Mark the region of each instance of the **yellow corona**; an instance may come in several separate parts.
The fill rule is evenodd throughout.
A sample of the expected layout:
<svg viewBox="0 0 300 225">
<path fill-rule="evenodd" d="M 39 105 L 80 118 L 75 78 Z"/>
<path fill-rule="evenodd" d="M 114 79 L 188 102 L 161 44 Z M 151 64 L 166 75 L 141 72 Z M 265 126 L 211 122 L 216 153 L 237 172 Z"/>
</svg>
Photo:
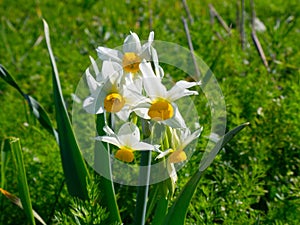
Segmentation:
<svg viewBox="0 0 300 225">
<path fill-rule="evenodd" d="M 133 161 L 134 157 L 133 151 L 131 149 L 124 147 L 121 148 L 116 152 L 115 157 L 116 158 L 122 161 L 127 162 L 128 162 L 128 163 Z"/>
<path fill-rule="evenodd" d="M 174 114 L 174 110 L 173 107 L 170 102 L 169 102 L 165 100 L 158 100 L 153 103 L 149 109 L 148 114 L 150 118 L 157 121 L 161 121 L 166 120 L 172 118 Z"/>
<path fill-rule="evenodd" d="M 122 62 L 124 70 L 127 72 L 135 73 L 139 71 L 139 64 L 141 63 L 141 59 L 136 53 L 132 52 L 126 52 L 123 57 L 123 62 Z"/>
<path fill-rule="evenodd" d="M 123 107 L 125 103 L 125 102 L 124 98 L 119 94 L 117 93 L 111 93 L 107 95 L 104 100 L 104 107 L 107 112 L 110 112 L 115 113 L 120 111 Z"/>
</svg>

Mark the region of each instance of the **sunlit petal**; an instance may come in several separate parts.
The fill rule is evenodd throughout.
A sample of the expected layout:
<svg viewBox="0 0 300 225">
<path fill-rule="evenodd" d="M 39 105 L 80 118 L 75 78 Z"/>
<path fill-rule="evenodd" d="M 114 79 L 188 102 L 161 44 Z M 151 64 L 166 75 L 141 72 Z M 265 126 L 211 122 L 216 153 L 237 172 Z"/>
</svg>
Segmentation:
<svg viewBox="0 0 300 225">
<path fill-rule="evenodd" d="M 89 89 L 91 93 L 91 94 L 95 92 L 96 92 L 97 89 L 100 85 L 91 74 L 89 70 L 89 68 L 87 68 L 85 73 L 86 75 L 86 79 Z"/>
<path fill-rule="evenodd" d="M 119 51 L 117 50 L 104 47 L 98 47 L 96 50 L 99 58 L 104 61 L 107 60 L 111 60 L 120 63 L 122 62 L 123 54 Z"/>
<path fill-rule="evenodd" d="M 131 52 L 140 53 L 141 49 L 141 45 L 140 40 L 137 34 L 133 32 L 131 32 L 131 34 L 127 36 L 124 42 L 123 47 L 123 51 L 126 52 Z"/>
<path fill-rule="evenodd" d="M 133 145 L 138 142 L 139 142 L 140 138 L 140 132 L 138 128 L 135 124 L 128 122 L 121 126 L 121 127 L 118 132 L 118 136 L 120 140 L 124 146 L 129 146 L 129 147 Z"/>
<path fill-rule="evenodd" d="M 201 128 L 197 130 L 190 135 L 188 136 L 186 136 L 182 138 L 181 137 L 182 141 L 180 148 L 183 150 L 188 144 L 189 144 L 194 140 L 198 138 L 200 135 L 202 131 L 202 128 Z"/>
<path fill-rule="evenodd" d="M 143 75 L 144 79 L 144 87 L 146 92 L 149 97 L 153 99 L 157 97 L 159 97 L 163 98 L 166 96 L 167 92 L 166 87 L 161 83 L 161 79 L 155 75 L 151 67 L 151 64 L 149 63 L 141 63 L 140 65 L 140 69 Z"/>
<path fill-rule="evenodd" d="M 152 145 L 144 142 L 139 142 L 135 143 L 133 146 L 132 144 L 132 149 L 137 150 L 155 150 L 155 146 Z"/>
<path fill-rule="evenodd" d="M 176 100 L 181 98 L 185 96 L 194 95 L 198 95 L 198 92 L 196 91 L 191 91 L 186 88 L 189 88 L 200 84 L 197 82 L 191 82 L 183 81 L 179 81 L 169 90 L 167 94 L 167 98 L 171 100 L 172 101 L 176 101 Z"/>
<path fill-rule="evenodd" d="M 105 80 L 107 77 L 111 77 L 113 75 L 118 76 L 122 76 L 123 74 L 123 70 L 121 65 L 117 63 L 110 60 L 106 61 L 104 61 L 102 67 L 102 73 Z M 119 74 L 117 75 L 114 74 Z"/>
<path fill-rule="evenodd" d="M 86 98 L 83 103 L 83 107 L 86 111 L 87 112 L 91 114 L 100 114 L 104 112 L 104 108 L 100 105 L 98 101 L 96 101 L 94 97 L 93 97 L 90 96 Z"/>
<path fill-rule="evenodd" d="M 155 159 L 156 160 L 164 157 L 169 154 L 173 152 L 174 150 L 170 148 L 171 149 L 168 149 L 165 151 L 159 154 Z"/>
<path fill-rule="evenodd" d="M 118 139 L 114 137 L 104 136 L 99 136 L 95 138 L 96 140 L 109 143 L 114 145 L 120 148 L 121 146 L 122 148 L 122 146 Z"/>
<path fill-rule="evenodd" d="M 164 123 L 165 124 L 173 128 L 185 128 L 187 127 L 183 118 L 178 109 L 177 105 L 173 103 L 172 105 L 174 109 L 174 116 L 170 119 L 163 121 Z"/>
</svg>

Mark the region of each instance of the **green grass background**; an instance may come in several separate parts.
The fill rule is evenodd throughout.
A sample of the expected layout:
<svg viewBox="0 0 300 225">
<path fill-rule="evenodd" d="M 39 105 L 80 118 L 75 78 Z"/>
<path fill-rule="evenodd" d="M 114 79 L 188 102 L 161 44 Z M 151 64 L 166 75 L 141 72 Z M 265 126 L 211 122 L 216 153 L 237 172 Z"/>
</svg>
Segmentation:
<svg viewBox="0 0 300 225">
<path fill-rule="evenodd" d="M 187 216 L 187 224 L 300 224 L 300 180 L 299 176 L 300 154 L 300 67 L 300 5 L 298 0 L 272 0 L 255 1 L 256 16 L 266 25 L 266 31 L 257 34 L 265 53 L 270 69 L 268 73 L 262 62 L 251 39 L 251 13 L 249 1 L 245 1 L 245 15 L 246 48 L 242 51 L 237 21 L 237 2 L 232 0 L 198 1 L 192 0 L 188 3 L 194 22 L 189 27 L 195 51 L 212 68 L 226 99 L 228 130 L 244 122 L 250 122 L 250 126 L 244 130 L 223 149 L 202 179 L 194 197 Z M 143 1 L 108 1 L 78 0 L 50 1 L 0 0 L 0 62 L 16 79 L 25 92 L 35 97 L 45 107 L 53 121 L 55 117 L 52 96 L 51 66 L 49 62 L 43 31 L 42 18 L 46 19 L 50 28 L 53 50 L 56 58 L 62 84 L 63 92 L 69 111 L 72 103 L 71 95 L 85 70 L 90 64 L 88 56 L 96 57 L 95 47 L 100 46 L 115 47 L 121 45 L 129 31 L 134 31 L 143 39 L 147 39 L 150 29 L 155 31 L 155 40 L 169 41 L 188 47 L 181 17 L 187 17 L 181 1 L 162 1 L 157 0 Z M 23 148 L 33 207 L 49 224 L 53 223 L 53 215 L 67 207 L 70 200 L 64 187 L 60 193 L 63 180 L 59 151 L 54 139 L 30 115 L 26 104 L 16 91 L 1 80 L 0 85 L 0 141 L 7 136 L 19 136 Z M 0 224 L 26 224 L 23 212 L 0 196 Z M 132 200 L 135 189 L 127 188 L 128 195 L 119 197 L 119 202 L 128 201 L 127 206 L 122 208 L 122 216 L 127 218 L 124 224 L 130 224 L 134 210 Z M 177 193 L 198 165 L 200 158 L 196 153 L 186 167 L 180 171 Z M 208 3 L 212 3 L 224 20 L 233 29 L 229 36 L 216 20 L 211 26 Z M 11 160 L 5 189 L 18 195 L 14 166 Z M 199 105 L 200 117 L 204 127 L 204 134 L 209 134 L 209 111 L 204 100 Z M 198 146 L 199 152 L 205 148 L 205 140 L 203 135 Z M 151 28 L 149 22 L 150 18 L 152 22 Z M 184 78 L 179 75 L 176 79 Z"/>
</svg>

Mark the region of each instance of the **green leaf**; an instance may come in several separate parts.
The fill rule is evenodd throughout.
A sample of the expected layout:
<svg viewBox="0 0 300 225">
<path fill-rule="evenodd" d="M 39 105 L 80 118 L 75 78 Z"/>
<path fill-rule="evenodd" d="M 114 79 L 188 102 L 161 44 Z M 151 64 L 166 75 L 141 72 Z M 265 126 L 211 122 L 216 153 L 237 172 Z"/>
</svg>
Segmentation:
<svg viewBox="0 0 300 225">
<path fill-rule="evenodd" d="M 220 150 L 221 149 L 239 132 L 244 128 L 249 125 L 249 123 L 245 123 L 236 127 L 228 132 L 217 142 L 215 146 L 210 152 L 203 156 L 203 157 L 200 163 L 199 169 L 200 171 L 204 171 L 213 161 L 216 156 Z"/>
<path fill-rule="evenodd" d="M 144 225 L 145 223 L 147 207 L 147 201 L 148 197 L 149 185 L 140 185 L 137 188 L 137 196 L 134 221 L 135 219 L 135 225 Z M 141 164 L 139 175 L 139 181 L 141 184 L 145 183 L 148 184 L 150 175 L 151 155 L 151 151 L 142 151 L 141 154 L 141 161 L 140 166 Z"/>
<path fill-rule="evenodd" d="M 34 215 L 33 214 L 31 202 L 28 185 L 27 183 L 27 179 L 24 165 L 22 152 L 19 139 L 17 138 L 11 138 L 10 141 L 10 145 L 17 172 L 18 182 L 19 192 L 22 205 L 24 209 L 24 211 L 30 223 L 31 224 L 35 225 Z"/>
<path fill-rule="evenodd" d="M 122 223 L 117 203 L 116 198 L 114 187 L 112 180 L 111 173 L 111 169 L 109 149 L 109 145 L 106 143 L 102 143 L 98 141 L 95 144 L 95 170 L 97 171 L 101 171 L 104 167 L 105 169 L 105 174 L 109 174 L 110 175 L 110 179 L 105 178 L 107 177 L 102 176 L 100 177 L 99 188 L 101 191 L 101 203 L 107 208 L 110 213 L 108 219 L 110 223 Z M 97 114 L 96 117 L 96 126 L 97 134 L 100 136 L 106 135 L 103 129 L 105 125 L 105 119 L 104 114 Z M 104 146 L 107 146 L 106 150 L 105 148 L 107 154 L 104 155 L 100 153 L 99 148 L 104 148 Z"/>
<path fill-rule="evenodd" d="M 168 199 L 166 198 L 160 198 L 157 203 L 155 212 L 152 223 L 150 224 L 155 225 L 161 225 L 163 222 L 166 215 L 167 210 L 168 206 Z"/>
<path fill-rule="evenodd" d="M 9 139 L 7 138 L 3 140 L 1 148 L 1 187 L 4 188 L 5 188 L 6 184 L 6 178 L 5 174 L 6 172 L 6 168 L 10 158 L 10 146 Z"/>
<path fill-rule="evenodd" d="M 167 215 L 163 224 L 166 225 L 172 224 L 173 225 L 183 225 L 185 220 L 189 204 L 200 180 L 201 176 L 205 170 L 213 161 L 215 157 L 222 147 L 226 144 L 239 132 L 250 123 L 245 123 L 235 128 L 227 133 L 217 142 L 215 146 L 204 158 L 200 163 L 199 169 L 186 184 L 173 204 L 170 209 Z"/>
<path fill-rule="evenodd" d="M 70 121 L 64 101 L 61 89 L 58 71 L 56 65 L 55 59 L 52 50 L 50 42 L 50 37 L 49 30 L 47 22 L 43 19 L 45 36 L 53 74 L 53 83 L 54 103 L 56 111 L 56 119 L 57 123 L 58 135 L 60 150 L 64 173 L 68 190 L 71 195 L 78 197 L 82 199 L 87 199 L 88 196 L 86 187 L 87 183 L 87 177 L 89 177 L 88 171 L 85 163 L 83 159 L 78 145 L 74 135 Z"/>
<path fill-rule="evenodd" d="M 6 197 L 13 203 L 20 207 L 22 210 L 23 208 L 23 207 L 20 199 L 17 197 L 13 195 L 7 191 L 1 188 L 0 187 L 0 192 Z M 43 219 L 39 216 L 39 214 L 34 211 L 33 209 L 32 212 L 34 216 L 41 224 L 46 225 L 46 224 Z"/>
<path fill-rule="evenodd" d="M 49 117 L 44 109 L 40 104 L 39 102 L 29 95 L 25 94 L 18 85 L 15 80 L 4 67 L 0 64 L 0 77 L 9 84 L 13 87 L 24 97 L 28 104 L 31 110 L 31 113 L 37 118 L 40 123 L 49 133 L 53 134 L 56 138 L 57 140 L 57 133 L 53 126 Z"/>
</svg>

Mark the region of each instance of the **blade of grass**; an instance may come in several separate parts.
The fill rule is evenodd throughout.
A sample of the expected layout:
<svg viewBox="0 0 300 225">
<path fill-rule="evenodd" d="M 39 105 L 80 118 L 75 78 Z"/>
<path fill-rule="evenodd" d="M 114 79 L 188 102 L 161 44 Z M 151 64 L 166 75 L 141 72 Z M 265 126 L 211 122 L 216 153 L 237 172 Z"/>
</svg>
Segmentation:
<svg viewBox="0 0 300 225">
<path fill-rule="evenodd" d="M 88 199 L 87 186 L 87 179 L 89 176 L 87 168 L 85 163 L 83 159 L 78 145 L 74 135 L 70 121 L 64 101 L 61 89 L 58 71 L 56 65 L 55 59 L 52 50 L 50 42 L 50 37 L 49 28 L 47 22 L 43 19 L 45 37 L 53 73 L 53 83 L 54 103 L 56 111 L 56 117 L 60 149 L 64 173 L 68 190 L 71 195 L 84 199 Z"/>
<path fill-rule="evenodd" d="M 32 207 L 27 180 L 25 169 L 24 165 L 22 152 L 19 139 L 17 138 L 10 138 L 10 145 L 12 153 L 16 168 L 18 180 L 18 186 L 20 197 L 24 211 L 29 221 L 29 223 L 35 225 L 34 215 L 33 214 Z"/>
<path fill-rule="evenodd" d="M 22 209 L 23 209 L 23 207 L 20 199 L 7 191 L 1 188 L 0 187 L 0 192 L 6 197 L 13 203 Z M 46 225 L 46 224 L 43 219 L 39 216 L 39 214 L 33 210 L 32 211 L 34 216 L 41 224 Z"/>
<path fill-rule="evenodd" d="M 57 137 L 57 133 L 52 124 L 50 119 L 48 115 L 44 109 L 40 104 L 38 101 L 37 101 L 32 97 L 31 96 L 24 93 L 16 82 L 15 80 L 4 67 L 0 64 L 0 77 L 10 85 L 16 89 L 25 99 L 29 106 L 31 110 L 31 113 L 37 118 L 40 123 L 47 131 L 55 136 L 56 140 L 58 140 Z"/>
<path fill-rule="evenodd" d="M 182 225 L 184 224 L 189 204 L 196 189 L 200 180 L 200 178 L 205 170 L 213 161 L 215 157 L 222 147 L 226 144 L 239 132 L 250 123 L 245 123 L 235 128 L 227 133 L 218 141 L 213 149 L 209 153 L 200 163 L 199 169 L 186 184 L 173 204 L 170 209 L 167 215 L 163 224 L 166 225 L 172 224 L 173 225 Z"/>
</svg>

